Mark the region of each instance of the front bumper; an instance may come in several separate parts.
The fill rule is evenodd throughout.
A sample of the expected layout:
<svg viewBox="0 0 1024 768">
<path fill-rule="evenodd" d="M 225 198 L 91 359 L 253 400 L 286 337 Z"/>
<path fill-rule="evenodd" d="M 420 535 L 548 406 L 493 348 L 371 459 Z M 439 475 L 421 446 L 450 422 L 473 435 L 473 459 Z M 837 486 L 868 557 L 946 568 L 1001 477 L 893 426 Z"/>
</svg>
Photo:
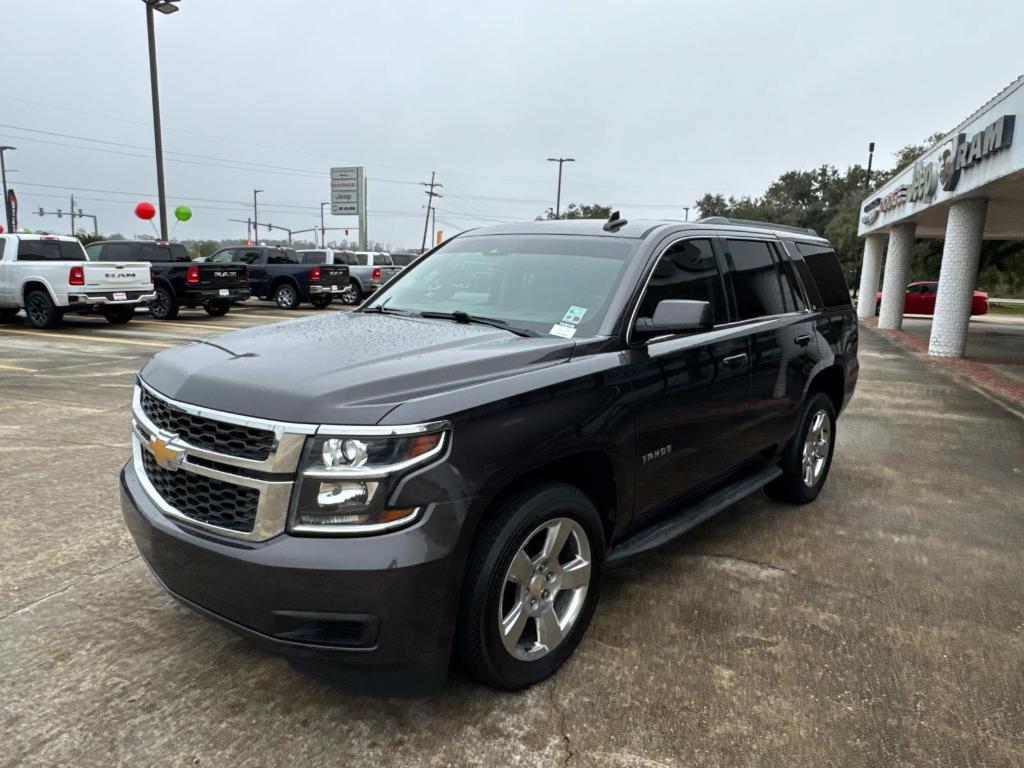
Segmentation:
<svg viewBox="0 0 1024 768">
<path fill-rule="evenodd" d="M 155 292 L 143 293 L 135 291 L 127 291 L 125 292 L 109 292 L 88 294 L 84 293 L 69 294 L 69 304 L 75 306 L 141 306 L 152 302 L 155 298 Z M 124 299 L 117 298 L 118 293 L 124 295 Z"/>
<path fill-rule="evenodd" d="M 163 515 L 145 493 L 130 461 L 121 472 L 121 501 L 124 518 L 144 560 L 167 591 L 183 603 L 224 624 L 264 649 L 290 657 L 297 666 L 330 670 L 332 678 L 353 689 L 378 694 L 417 694 L 438 688 L 446 677 L 462 575 L 461 559 L 456 553 L 463 511 L 451 503 L 431 505 L 423 519 L 407 529 L 372 537 L 302 537 L 283 534 L 263 543 L 242 542 L 213 535 Z"/>
</svg>

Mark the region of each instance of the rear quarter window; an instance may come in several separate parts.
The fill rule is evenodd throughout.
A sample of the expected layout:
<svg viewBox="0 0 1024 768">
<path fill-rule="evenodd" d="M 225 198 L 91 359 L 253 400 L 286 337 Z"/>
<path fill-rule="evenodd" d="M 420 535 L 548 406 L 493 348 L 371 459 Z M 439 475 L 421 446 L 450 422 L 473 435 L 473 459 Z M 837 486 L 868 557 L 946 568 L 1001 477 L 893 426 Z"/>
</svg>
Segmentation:
<svg viewBox="0 0 1024 768">
<path fill-rule="evenodd" d="M 21 261 L 88 261 L 82 246 L 79 242 L 69 242 L 54 240 L 30 239 L 21 239 L 19 243 L 17 259 Z"/>
<path fill-rule="evenodd" d="M 820 294 L 822 305 L 827 308 L 851 306 L 851 299 L 848 287 L 837 255 L 830 247 L 804 243 L 796 243 L 797 250 L 803 257 L 803 261 Z"/>
</svg>

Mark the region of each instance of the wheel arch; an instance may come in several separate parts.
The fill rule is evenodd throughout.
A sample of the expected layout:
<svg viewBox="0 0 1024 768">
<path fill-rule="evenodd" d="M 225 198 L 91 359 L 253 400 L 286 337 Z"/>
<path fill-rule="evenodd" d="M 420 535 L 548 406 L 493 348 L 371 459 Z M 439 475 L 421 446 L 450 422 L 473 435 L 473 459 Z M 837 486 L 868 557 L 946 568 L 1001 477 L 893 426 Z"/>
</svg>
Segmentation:
<svg viewBox="0 0 1024 768">
<path fill-rule="evenodd" d="M 844 406 L 845 390 L 845 372 L 841 364 L 835 363 L 818 371 L 809 382 L 805 398 L 810 397 L 813 393 L 821 392 L 827 395 L 832 402 L 837 416 Z"/>
<path fill-rule="evenodd" d="M 61 306 L 52 287 L 45 278 L 37 277 L 31 277 L 26 279 L 21 288 L 21 293 L 22 305 L 25 306 L 28 294 L 34 290 L 41 289 L 47 292 L 51 300 L 57 307 Z"/>
</svg>

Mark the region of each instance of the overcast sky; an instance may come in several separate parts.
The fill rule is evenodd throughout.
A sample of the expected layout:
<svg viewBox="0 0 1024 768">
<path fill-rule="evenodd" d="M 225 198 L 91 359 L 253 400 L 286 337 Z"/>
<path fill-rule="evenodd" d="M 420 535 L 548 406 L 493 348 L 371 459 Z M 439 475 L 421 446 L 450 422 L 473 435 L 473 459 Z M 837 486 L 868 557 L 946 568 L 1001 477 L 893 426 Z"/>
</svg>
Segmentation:
<svg viewBox="0 0 1024 768">
<path fill-rule="evenodd" d="M 420 245 L 426 200 L 421 183 L 436 169 L 445 196 L 438 204 L 438 226 L 448 233 L 491 222 L 533 218 L 554 204 L 557 167 L 545 158 L 568 155 L 561 201 L 612 204 L 628 218 L 677 217 L 705 191 L 756 195 L 788 169 L 865 162 L 867 142 L 876 141 L 876 166 L 887 166 L 897 148 L 953 126 L 1024 71 L 1020 50 L 1024 3 L 1003 0 L 972 9 L 962 2 L 737 2 L 530 0 L 518 2 L 328 2 L 324 0 L 182 0 L 180 13 L 156 18 L 169 208 L 188 203 L 195 215 L 174 237 L 245 237 L 245 226 L 227 221 L 250 215 L 253 188 L 262 188 L 260 219 L 298 230 L 319 224 L 319 202 L 329 199 L 328 169 L 333 165 L 365 165 L 369 180 L 369 236 L 398 248 Z M 22 227 L 67 232 L 68 219 L 38 218 L 35 209 L 67 208 L 72 190 L 78 206 L 98 216 L 101 232 L 146 233 L 149 226 L 133 218 L 136 201 L 156 201 L 145 19 L 141 0 L 3 0 L 3 77 L 0 89 L 0 143 L 18 147 L 7 155 L 8 182 L 19 193 Z M 355 225 L 354 218 L 328 218 L 328 226 Z"/>
</svg>

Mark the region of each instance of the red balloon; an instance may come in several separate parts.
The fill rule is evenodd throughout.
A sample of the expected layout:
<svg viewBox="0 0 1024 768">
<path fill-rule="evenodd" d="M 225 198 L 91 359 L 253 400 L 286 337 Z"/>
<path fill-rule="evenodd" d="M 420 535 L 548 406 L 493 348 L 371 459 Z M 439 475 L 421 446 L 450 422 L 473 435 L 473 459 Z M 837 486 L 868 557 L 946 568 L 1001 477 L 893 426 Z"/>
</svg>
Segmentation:
<svg viewBox="0 0 1024 768">
<path fill-rule="evenodd" d="M 138 218 L 145 220 L 151 220 L 156 214 L 155 208 L 151 203 L 143 201 L 138 203 L 135 208 L 135 213 Z"/>
<path fill-rule="evenodd" d="M 0 233 L 2 233 L 4 232 L 4 228 L 1 224 L 0 226 Z"/>
</svg>

